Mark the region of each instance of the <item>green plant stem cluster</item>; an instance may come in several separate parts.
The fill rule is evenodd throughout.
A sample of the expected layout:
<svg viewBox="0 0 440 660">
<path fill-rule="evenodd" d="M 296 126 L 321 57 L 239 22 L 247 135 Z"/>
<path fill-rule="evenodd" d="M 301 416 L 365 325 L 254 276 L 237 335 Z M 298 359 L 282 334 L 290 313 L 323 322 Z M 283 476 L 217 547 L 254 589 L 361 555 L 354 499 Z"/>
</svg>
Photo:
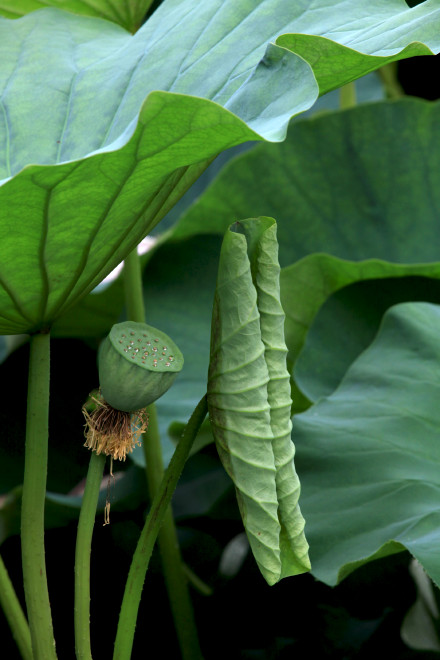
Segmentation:
<svg viewBox="0 0 440 660">
<path fill-rule="evenodd" d="M 184 660 L 196 660 L 201 657 L 196 626 L 185 573 L 183 569 L 175 525 L 171 508 L 165 512 L 162 526 L 159 532 L 158 541 L 166 587 L 168 592 L 170 605 L 181 650 Z M 147 409 L 149 420 L 148 430 L 144 437 L 143 446 L 146 464 L 146 470 L 149 493 L 152 500 L 159 491 L 164 475 L 164 469 L 156 406 L 153 402 Z M 128 320 L 145 323 L 145 309 L 143 296 L 142 275 L 139 255 L 136 248 L 127 257 L 124 263 L 124 289 Z"/>
<path fill-rule="evenodd" d="M 125 589 L 119 620 L 113 660 L 130 660 L 138 609 L 146 573 L 157 536 L 183 468 L 194 440 L 207 413 L 206 395 L 204 396 L 197 405 L 178 444 L 156 494 L 154 498 L 133 557 Z"/>
</svg>

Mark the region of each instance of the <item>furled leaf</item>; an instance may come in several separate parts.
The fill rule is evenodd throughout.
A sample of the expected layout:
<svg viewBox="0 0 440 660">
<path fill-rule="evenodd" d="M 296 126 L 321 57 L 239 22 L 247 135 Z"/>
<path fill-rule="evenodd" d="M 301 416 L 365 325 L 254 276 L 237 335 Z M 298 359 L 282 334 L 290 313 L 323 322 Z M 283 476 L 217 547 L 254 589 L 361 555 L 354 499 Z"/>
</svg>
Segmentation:
<svg viewBox="0 0 440 660">
<path fill-rule="evenodd" d="M 47 7 L 54 7 L 75 13 L 102 18 L 117 23 L 131 32 L 135 32 L 141 24 L 145 16 L 147 10 L 151 4 L 151 0 L 118 0 L 115 2 L 108 0 L 0 0 L 0 14 L 8 18 L 18 18 L 30 12 Z"/>
<path fill-rule="evenodd" d="M 297 462 L 302 484 L 302 508 L 307 520 L 307 529 L 314 575 L 329 584 L 335 584 L 359 566 L 377 557 L 408 549 L 438 585 L 440 581 L 440 560 L 438 552 L 440 537 L 440 515 L 438 505 L 440 452 L 438 438 L 440 423 L 440 351 L 438 339 L 440 327 L 440 307 L 427 303 L 405 303 L 394 307 L 386 313 L 379 334 L 373 343 L 351 366 L 341 384 L 331 396 L 322 400 L 294 420 L 293 433 L 297 447 Z"/>
<path fill-rule="evenodd" d="M 298 506 L 299 482 L 293 466 L 294 448 L 290 438 L 290 389 L 283 330 L 284 316 L 279 299 L 279 266 L 277 258 L 276 223 L 268 218 L 236 222 L 226 233 L 221 251 L 212 322 L 211 353 L 208 382 L 208 406 L 212 429 L 221 459 L 236 487 L 240 510 L 253 553 L 265 579 L 272 585 L 281 578 L 308 570 L 307 544 L 303 532 L 304 522 Z"/>
</svg>

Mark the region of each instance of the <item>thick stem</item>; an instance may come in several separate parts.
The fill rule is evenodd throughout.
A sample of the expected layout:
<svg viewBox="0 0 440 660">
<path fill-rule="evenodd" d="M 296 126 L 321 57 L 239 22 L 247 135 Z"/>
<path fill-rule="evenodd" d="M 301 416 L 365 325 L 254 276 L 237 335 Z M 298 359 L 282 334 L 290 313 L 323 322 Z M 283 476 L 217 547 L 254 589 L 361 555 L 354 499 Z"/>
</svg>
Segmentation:
<svg viewBox="0 0 440 660">
<path fill-rule="evenodd" d="M 0 604 L 4 612 L 14 638 L 18 647 L 23 660 L 33 660 L 30 631 L 28 624 L 3 561 L 0 556 Z"/>
<path fill-rule="evenodd" d="M 54 660 L 56 656 L 55 645 L 48 591 L 46 573 L 44 539 L 44 514 L 47 472 L 48 440 L 49 385 L 50 369 L 50 336 L 47 332 L 31 336 L 30 349 L 25 458 L 21 521 L 21 539 L 24 588 L 31 635 L 34 660 Z"/>
<path fill-rule="evenodd" d="M 124 262 L 124 294 L 128 320 L 140 323 L 145 323 L 145 312 L 143 296 L 142 277 L 140 259 L 136 248 L 128 254 Z"/>
<path fill-rule="evenodd" d="M 405 94 L 403 89 L 398 80 L 397 73 L 397 62 L 392 62 L 380 68 L 377 72 L 380 78 L 384 88 L 387 99 L 391 99 L 394 100 L 403 97 Z"/>
<path fill-rule="evenodd" d="M 341 109 L 347 109 L 356 106 L 356 88 L 354 82 L 350 82 L 340 88 L 340 105 Z"/>
<path fill-rule="evenodd" d="M 158 537 L 158 542 L 163 572 L 168 594 L 172 614 L 183 660 L 198 660 L 201 655 L 194 615 L 188 587 L 187 579 L 182 562 L 171 506 L 166 511 Z M 149 407 L 149 427 L 143 442 L 149 491 L 152 500 L 158 491 L 165 473 L 162 456 L 156 409 L 154 405 Z"/>
<path fill-rule="evenodd" d="M 126 585 L 120 613 L 115 645 L 113 660 L 130 660 L 137 616 L 144 581 L 156 538 L 192 445 L 200 427 L 207 413 L 207 405 L 205 395 L 198 404 L 192 415 L 178 444 L 152 503 L 133 557 Z"/>
<path fill-rule="evenodd" d="M 104 454 L 98 455 L 92 451 L 82 503 L 78 525 L 75 560 L 75 606 L 74 619 L 76 656 L 78 660 L 92 660 L 90 637 L 90 559 L 92 538 L 100 487 L 106 458 Z"/>
<path fill-rule="evenodd" d="M 173 618 L 183 660 L 198 660 L 201 656 L 196 625 L 186 577 L 183 567 L 171 506 L 165 514 L 158 540 L 163 572 Z M 148 430 L 144 437 L 143 444 L 149 493 L 152 500 L 158 491 L 164 475 L 164 468 L 158 424 L 156 407 L 153 403 L 147 409 L 149 417 L 149 425 Z M 128 256 L 124 264 L 124 275 L 125 297 L 128 319 L 137 322 L 144 322 L 145 312 L 143 297 L 141 267 L 138 253 L 135 249 Z"/>
</svg>

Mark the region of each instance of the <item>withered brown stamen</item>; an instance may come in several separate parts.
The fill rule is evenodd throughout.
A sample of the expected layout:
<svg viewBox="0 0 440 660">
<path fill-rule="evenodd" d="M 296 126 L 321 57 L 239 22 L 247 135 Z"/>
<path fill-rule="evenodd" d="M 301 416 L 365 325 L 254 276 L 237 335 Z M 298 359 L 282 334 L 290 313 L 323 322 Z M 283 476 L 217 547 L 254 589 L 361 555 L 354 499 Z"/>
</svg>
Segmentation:
<svg viewBox="0 0 440 660">
<path fill-rule="evenodd" d="M 127 453 L 131 453 L 136 445 L 141 445 L 141 435 L 148 429 L 148 416 L 145 409 L 130 413 L 118 410 L 109 405 L 102 397 L 97 398 L 92 395 L 92 399 L 97 407 L 90 413 L 83 407 L 83 413 L 86 421 L 85 428 L 85 435 L 86 439 L 85 446 L 99 454 L 103 453 L 116 459 L 125 461 Z"/>
</svg>

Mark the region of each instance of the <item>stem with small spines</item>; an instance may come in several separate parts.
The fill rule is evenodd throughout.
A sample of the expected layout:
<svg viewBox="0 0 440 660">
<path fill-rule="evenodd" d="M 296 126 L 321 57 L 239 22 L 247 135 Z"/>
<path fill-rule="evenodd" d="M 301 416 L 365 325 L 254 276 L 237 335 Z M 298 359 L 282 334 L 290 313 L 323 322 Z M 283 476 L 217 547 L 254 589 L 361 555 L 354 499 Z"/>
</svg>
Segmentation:
<svg viewBox="0 0 440 660">
<path fill-rule="evenodd" d="M 0 604 L 3 610 L 23 660 L 33 660 L 31 640 L 29 626 L 2 558 L 0 556 Z"/>
</svg>

